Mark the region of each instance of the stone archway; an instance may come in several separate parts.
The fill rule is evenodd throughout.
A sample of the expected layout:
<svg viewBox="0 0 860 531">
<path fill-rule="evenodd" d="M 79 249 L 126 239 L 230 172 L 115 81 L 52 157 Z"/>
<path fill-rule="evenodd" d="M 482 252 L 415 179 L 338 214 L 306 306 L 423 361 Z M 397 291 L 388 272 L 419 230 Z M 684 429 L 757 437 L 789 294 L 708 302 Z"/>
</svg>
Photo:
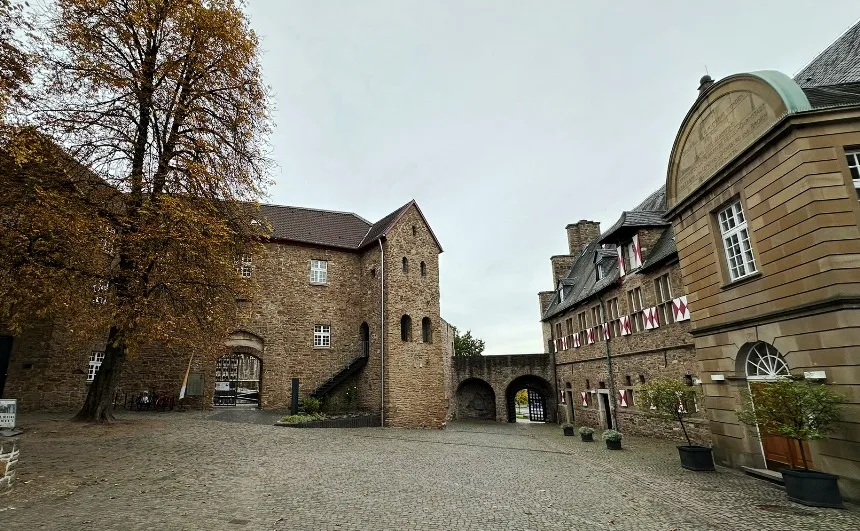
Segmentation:
<svg viewBox="0 0 860 531">
<path fill-rule="evenodd" d="M 556 409 L 555 394 L 552 385 L 545 379 L 535 375 L 527 374 L 518 377 L 512 380 L 506 389 L 505 400 L 508 422 L 516 422 L 516 413 L 515 396 L 518 391 L 525 389 L 529 392 L 529 402 L 530 418 L 536 419 L 535 415 L 540 409 L 540 420 L 547 422 L 554 422 Z"/>
<path fill-rule="evenodd" d="M 457 406 L 456 417 L 459 420 L 490 420 L 494 421 L 496 418 L 496 397 L 491 385 L 485 381 L 479 378 L 470 378 L 463 381 L 458 387 L 456 391 L 456 402 Z"/>
<path fill-rule="evenodd" d="M 262 365 L 263 341 L 258 335 L 245 331 L 235 331 L 224 343 L 230 352 L 218 358 L 215 363 L 213 406 L 231 406 L 260 407 L 262 400 Z"/>
</svg>

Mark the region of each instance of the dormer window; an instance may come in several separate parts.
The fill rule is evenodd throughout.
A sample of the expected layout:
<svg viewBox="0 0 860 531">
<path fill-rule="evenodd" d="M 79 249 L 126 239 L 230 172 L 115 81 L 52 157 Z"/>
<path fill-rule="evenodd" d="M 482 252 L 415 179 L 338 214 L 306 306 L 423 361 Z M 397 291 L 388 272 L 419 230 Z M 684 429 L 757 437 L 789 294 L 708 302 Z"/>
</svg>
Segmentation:
<svg viewBox="0 0 860 531">
<path fill-rule="evenodd" d="M 596 279 L 597 281 L 601 280 L 604 276 L 600 263 L 596 264 L 595 265 Z"/>
<path fill-rule="evenodd" d="M 560 286 L 558 290 L 559 303 L 564 301 L 564 290 L 563 286 Z"/>
</svg>

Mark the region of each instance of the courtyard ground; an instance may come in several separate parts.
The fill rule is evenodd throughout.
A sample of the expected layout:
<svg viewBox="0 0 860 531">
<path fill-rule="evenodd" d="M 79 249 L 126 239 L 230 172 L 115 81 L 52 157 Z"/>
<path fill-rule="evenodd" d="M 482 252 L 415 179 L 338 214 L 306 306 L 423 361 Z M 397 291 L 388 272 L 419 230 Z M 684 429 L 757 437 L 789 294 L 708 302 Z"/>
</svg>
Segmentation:
<svg viewBox="0 0 860 531">
<path fill-rule="evenodd" d="M 251 411 L 123 414 L 120 422 L 106 426 L 80 425 L 59 416 L 21 415 L 18 422 L 23 428 L 19 481 L 11 492 L 0 496 L 0 530 L 72 530 L 363 530 L 374 529 L 689 530 L 831 530 L 860 529 L 860 514 L 855 506 L 848 510 L 813 509 L 788 502 L 780 489 L 725 468 L 709 474 L 681 470 L 673 443 L 653 439 L 625 438 L 623 452 L 608 451 L 601 441 L 583 444 L 578 437 L 563 437 L 557 426 L 536 424 L 454 423 L 444 430 L 369 429 L 290 429 L 271 426 L 274 414 Z"/>
</svg>

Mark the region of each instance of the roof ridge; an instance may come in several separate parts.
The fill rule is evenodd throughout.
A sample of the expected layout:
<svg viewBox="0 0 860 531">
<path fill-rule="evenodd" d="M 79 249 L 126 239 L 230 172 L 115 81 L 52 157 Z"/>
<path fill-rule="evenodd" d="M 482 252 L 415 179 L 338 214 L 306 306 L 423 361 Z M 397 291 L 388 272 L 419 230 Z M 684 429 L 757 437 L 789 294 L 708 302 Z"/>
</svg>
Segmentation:
<svg viewBox="0 0 860 531">
<path fill-rule="evenodd" d="M 334 210 L 299 206 L 268 203 L 259 203 L 263 206 L 266 206 L 284 208 L 288 208 L 315 212 L 332 213 L 350 215 L 357 218 L 368 225 L 374 225 L 371 222 L 354 212 Z"/>
</svg>

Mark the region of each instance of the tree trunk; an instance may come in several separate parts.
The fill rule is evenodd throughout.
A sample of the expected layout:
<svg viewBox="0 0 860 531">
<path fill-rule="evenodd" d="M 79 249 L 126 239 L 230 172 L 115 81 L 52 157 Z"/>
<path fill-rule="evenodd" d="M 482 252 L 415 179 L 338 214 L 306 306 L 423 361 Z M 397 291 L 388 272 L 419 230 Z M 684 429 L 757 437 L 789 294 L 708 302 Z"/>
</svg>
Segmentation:
<svg viewBox="0 0 860 531">
<path fill-rule="evenodd" d="M 115 419 L 112 412 L 114 395 L 115 394 L 126 352 L 124 336 L 116 327 L 111 327 L 106 348 L 102 364 L 89 388 L 88 393 L 82 408 L 72 420 L 78 421 L 91 422 L 109 422 Z"/>
<path fill-rule="evenodd" d="M 676 412 L 677 418 L 683 431 L 683 432 L 688 444 L 688 446 L 692 446 L 692 443 L 689 437 L 685 426 L 683 421 L 683 417 L 679 411 L 677 414 Z"/>
</svg>

